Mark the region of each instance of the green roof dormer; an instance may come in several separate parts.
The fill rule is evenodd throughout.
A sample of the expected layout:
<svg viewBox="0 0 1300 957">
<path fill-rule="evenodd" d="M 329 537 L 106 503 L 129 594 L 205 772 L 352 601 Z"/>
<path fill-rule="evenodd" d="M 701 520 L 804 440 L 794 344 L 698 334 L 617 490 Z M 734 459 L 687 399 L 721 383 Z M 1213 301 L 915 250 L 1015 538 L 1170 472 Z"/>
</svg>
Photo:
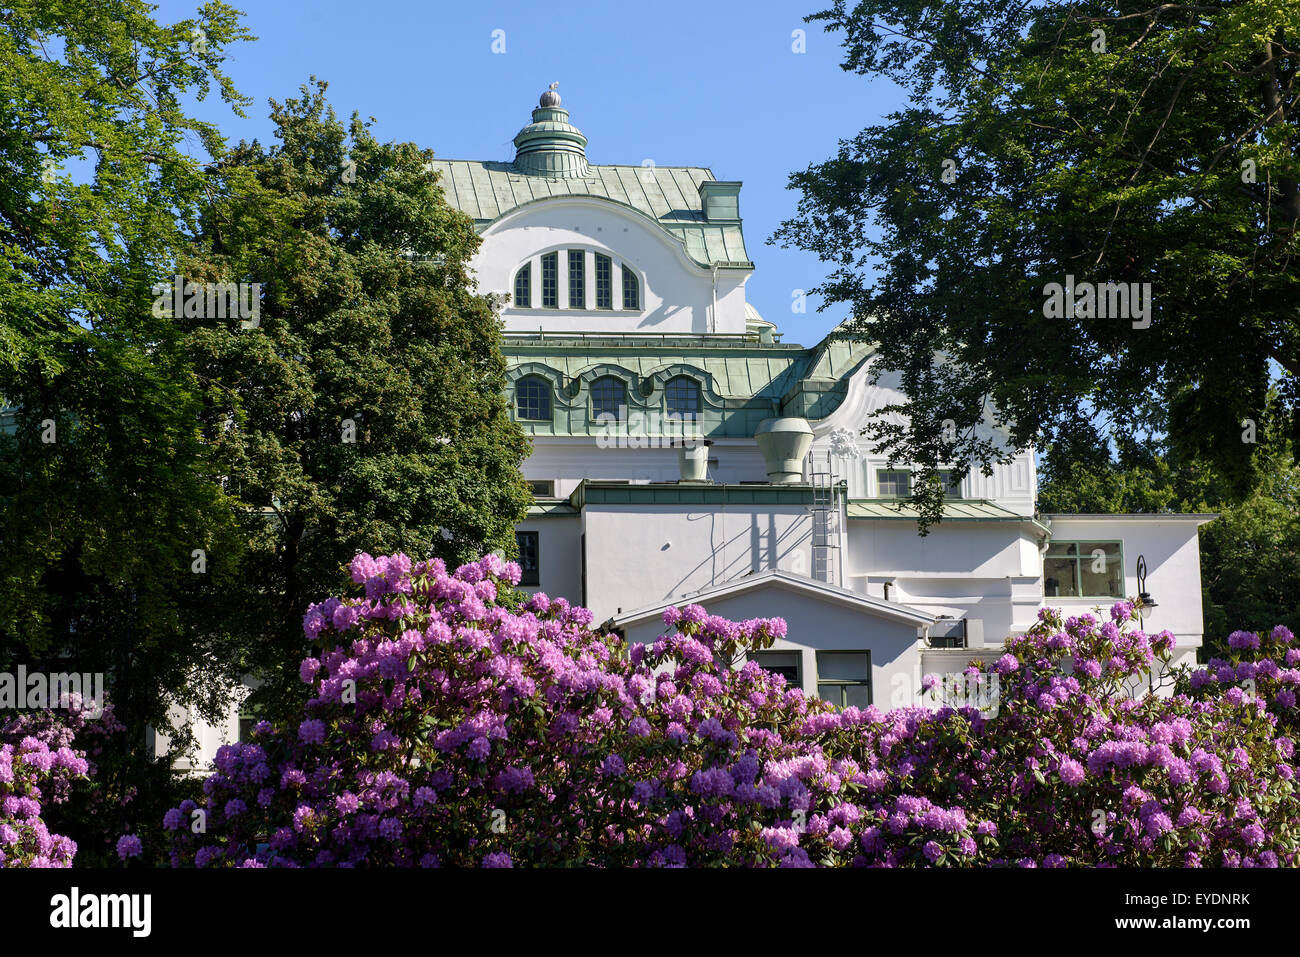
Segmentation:
<svg viewBox="0 0 1300 957">
<path fill-rule="evenodd" d="M 575 127 L 570 124 L 568 111 L 560 106 L 560 98 L 554 84 L 541 96 L 538 107 L 532 111 L 532 123 L 522 129 L 513 139 L 517 151 L 514 166 L 519 173 L 559 178 L 582 178 L 588 174 L 588 165 L 585 153 L 586 137 Z"/>
</svg>

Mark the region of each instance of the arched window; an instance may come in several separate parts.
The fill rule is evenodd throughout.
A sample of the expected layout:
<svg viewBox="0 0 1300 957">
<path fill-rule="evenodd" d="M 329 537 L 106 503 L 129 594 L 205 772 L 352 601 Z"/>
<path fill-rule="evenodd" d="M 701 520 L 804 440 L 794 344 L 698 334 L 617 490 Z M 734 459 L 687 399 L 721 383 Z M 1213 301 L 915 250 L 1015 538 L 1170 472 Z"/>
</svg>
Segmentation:
<svg viewBox="0 0 1300 957">
<path fill-rule="evenodd" d="M 531 308 L 531 262 L 523 264 L 516 274 L 514 288 L 514 306 L 521 308 Z"/>
<path fill-rule="evenodd" d="M 525 376 L 518 381 L 515 388 L 517 415 L 518 419 L 532 421 L 550 421 L 552 417 L 551 406 L 551 390 L 549 384 L 539 376 Z"/>
<path fill-rule="evenodd" d="M 640 284 L 636 273 L 625 264 L 622 269 L 623 299 L 623 310 L 641 310 Z"/>
<path fill-rule="evenodd" d="M 596 419 L 603 415 L 609 415 L 618 420 L 622 420 L 626 403 L 626 386 L 623 381 L 613 376 L 605 376 L 592 381 L 590 388 L 592 417 Z"/>
<path fill-rule="evenodd" d="M 687 415 L 698 415 L 701 410 L 701 392 L 699 383 L 690 377 L 682 375 L 669 379 L 665 386 L 665 393 L 668 414 Z"/>
</svg>

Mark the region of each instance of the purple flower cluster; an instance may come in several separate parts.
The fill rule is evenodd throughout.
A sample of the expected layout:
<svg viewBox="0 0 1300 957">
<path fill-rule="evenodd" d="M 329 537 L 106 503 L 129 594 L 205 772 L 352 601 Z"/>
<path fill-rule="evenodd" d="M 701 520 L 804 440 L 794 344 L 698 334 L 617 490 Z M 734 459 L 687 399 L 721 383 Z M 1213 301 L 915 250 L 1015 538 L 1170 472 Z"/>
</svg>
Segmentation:
<svg viewBox="0 0 1300 957">
<path fill-rule="evenodd" d="M 1172 635 L 1133 631 L 1133 607 L 1117 602 L 1107 621 L 1046 611 L 1028 634 L 1011 639 L 998 662 L 968 672 L 1000 677 L 1001 699 L 995 717 L 971 708 L 834 709 L 752 664 L 734 667 L 747 651 L 768 647 L 787 632 L 780 620 L 727 621 L 694 604 L 664 613 L 670 632 L 647 646 L 592 630 L 590 611 L 541 595 L 504 600 L 519 568 L 492 556 L 450 572 L 441 562 L 359 555 L 351 573 L 365 597 L 329 599 L 309 608 L 303 630 L 316 644 L 300 672 L 314 692 L 301 721 L 283 730 L 259 724 L 251 742 L 222 748 L 201 805 L 187 801 L 163 820 L 174 864 L 200 866 L 514 866 L 595 864 L 613 866 L 1120 866 L 1206 863 L 1293 864 L 1300 817 L 1291 785 L 1293 740 L 1279 733 L 1276 716 L 1210 693 L 1133 700 L 1127 685 L 1173 649 Z M 187 826 L 199 809 L 206 813 L 206 832 Z"/>
<path fill-rule="evenodd" d="M 49 789 L 55 802 L 62 801 L 71 782 L 87 777 L 88 764 L 83 754 L 64 744 L 53 750 L 42 738 L 26 735 L 16 744 L 0 744 L 0 868 L 47 867 L 70 867 L 77 848 L 70 838 L 50 833 L 41 816 L 44 792 Z"/>
</svg>

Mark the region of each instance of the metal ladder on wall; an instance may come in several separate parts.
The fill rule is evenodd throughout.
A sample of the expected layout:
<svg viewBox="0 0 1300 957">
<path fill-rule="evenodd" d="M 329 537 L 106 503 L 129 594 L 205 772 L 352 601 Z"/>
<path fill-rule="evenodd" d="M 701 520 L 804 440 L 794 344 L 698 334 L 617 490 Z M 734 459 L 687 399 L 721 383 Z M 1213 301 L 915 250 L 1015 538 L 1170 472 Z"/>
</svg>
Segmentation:
<svg viewBox="0 0 1300 957">
<path fill-rule="evenodd" d="M 806 470 L 812 490 L 812 503 L 810 510 L 812 521 L 812 578 L 831 584 L 839 584 L 840 552 L 840 490 L 832 469 L 830 452 L 826 452 L 825 461 L 820 463 L 810 451 L 807 460 Z"/>
</svg>

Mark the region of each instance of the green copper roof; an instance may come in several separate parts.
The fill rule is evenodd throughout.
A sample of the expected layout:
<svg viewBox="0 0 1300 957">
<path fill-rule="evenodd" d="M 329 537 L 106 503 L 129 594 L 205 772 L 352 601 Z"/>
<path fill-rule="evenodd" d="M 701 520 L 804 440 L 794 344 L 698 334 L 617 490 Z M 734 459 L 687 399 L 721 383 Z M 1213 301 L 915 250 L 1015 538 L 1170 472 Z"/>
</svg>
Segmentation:
<svg viewBox="0 0 1300 957">
<path fill-rule="evenodd" d="M 585 136 L 571 124 L 553 83 L 532 113 L 532 121 L 515 135 L 515 161 L 433 160 L 429 167 L 436 173 L 449 203 L 474 219 L 479 230 L 522 205 L 558 197 L 587 196 L 619 204 L 647 217 L 684 244 L 687 254 L 700 265 L 709 267 L 753 269 L 744 244 L 738 201 L 741 182 L 718 182 L 709 169 L 699 167 L 594 165 L 588 164 Z"/>
<path fill-rule="evenodd" d="M 570 496 L 570 502 L 577 510 L 589 505 L 738 505 L 810 505 L 814 499 L 814 489 L 808 485 L 690 483 L 614 483 L 583 480 Z"/>
<path fill-rule="evenodd" d="M 709 169 L 692 167 L 589 165 L 585 175 L 560 177 L 528 174 L 512 163 L 463 160 L 433 160 L 430 167 L 440 174 L 440 183 L 450 204 L 472 217 L 481 228 L 523 204 L 555 197 L 590 196 L 612 201 L 642 213 L 685 244 L 687 253 L 701 265 L 725 264 L 752 269 L 744 243 L 740 220 L 714 223 L 706 221 L 699 189 L 700 182 L 716 180 Z"/>
<path fill-rule="evenodd" d="M 591 416 L 590 382 L 607 375 L 621 379 L 627 385 L 627 432 L 631 435 L 669 436 L 682 433 L 680 425 L 666 421 L 665 383 L 680 374 L 700 383 L 701 409 L 697 422 L 698 431 L 708 437 L 752 437 L 761 420 L 784 415 L 821 419 L 836 410 L 846 394 L 848 378 L 872 352 L 868 344 L 828 339 L 810 350 L 795 344 L 757 342 L 756 337 L 688 336 L 572 336 L 509 334 L 503 344 L 511 387 L 525 376 L 539 376 L 551 385 L 551 421 L 518 421 L 531 435 L 603 435 L 609 430 Z"/>
<path fill-rule="evenodd" d="M 943 507 L 943 521 L 1026 521 L 1027 517 L 984 500 L 946 502 Z M 864 500 L 851 500 L 847 505 L 847 518 L 852 519 L 874 519 L 915 521 L 918 517 L 918 510 L 902 501 L 889 499 L 868 499 Z"/>
</svg>

